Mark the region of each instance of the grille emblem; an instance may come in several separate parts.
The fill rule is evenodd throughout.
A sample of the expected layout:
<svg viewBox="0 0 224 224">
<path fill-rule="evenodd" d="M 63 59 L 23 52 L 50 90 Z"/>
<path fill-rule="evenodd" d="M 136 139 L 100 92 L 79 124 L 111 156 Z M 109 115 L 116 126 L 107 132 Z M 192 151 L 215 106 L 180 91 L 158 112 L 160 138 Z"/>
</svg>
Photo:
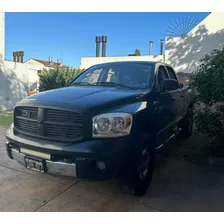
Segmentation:
<svg viewBox="0 0 224 224">
<path fill-rule="evenodd" d="M 29 118 L 30 116 L 30 112 L 25 110 L 23 110 L 22 113 L 23 116 Z"/>
<path fill-rule="evenodd" d="M 38 123 L 41 124 L 43 123 L 43 120 L 38 120 Z"/>
</svg>

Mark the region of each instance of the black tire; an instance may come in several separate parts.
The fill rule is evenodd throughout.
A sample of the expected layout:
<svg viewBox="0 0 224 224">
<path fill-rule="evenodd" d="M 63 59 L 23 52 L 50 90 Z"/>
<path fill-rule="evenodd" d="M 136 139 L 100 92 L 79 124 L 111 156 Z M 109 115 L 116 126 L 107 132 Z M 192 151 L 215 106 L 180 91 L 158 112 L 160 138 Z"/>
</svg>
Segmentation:
<svg viewBox="0 0 224 224">
<path fill-rule="evenodd" d="M 134 150 L 134 151 L 131 155 L 129 160 L 123 167 L 119 173 L 116 179 L 118 185 L 123 193 L 132 195 L 133 196 L 143 196 L 146 192 L 151 182 L 154 170 L 155 151 L 155 147 L 152 147 L 152 143 L 153 142 L 148 139 L 143 143 L 145 144 L 139 144 L 143 146 L 141 146 L 140 150 Z"/>
<path fill-rule="evenodd" d="M 180 125 L 181 131 L 180 136 L 185 139 L 191 137 L 191 136 L 193 132 L 193 110 L 190 108 L 189 108 L 186 115 L 182 121 L 181 121 Z"/>
</svg>

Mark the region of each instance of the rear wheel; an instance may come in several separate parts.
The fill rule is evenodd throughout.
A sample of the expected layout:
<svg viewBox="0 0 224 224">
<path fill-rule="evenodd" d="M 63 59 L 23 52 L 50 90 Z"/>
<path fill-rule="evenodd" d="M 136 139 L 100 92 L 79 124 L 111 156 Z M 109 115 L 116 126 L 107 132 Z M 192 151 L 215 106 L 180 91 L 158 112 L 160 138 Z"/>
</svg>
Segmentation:
<svg viewBox="0 0 224 224">
<path fill-rule="evenodd" d="M 186 115 L 183 120 L 182 120 L 180 125 L 181 131 L 181 137 L 185 138 L 189 138 L 192 135 L 193 131 L 193 110 L 190 108 L 189 108 Z"/>
<path fill-rule="evenodd" d="M 155 149 L 152 147 L 150 147 L 150 142 L 148 141 L 146 142 L 145 142 L 144 146 L 134 152 L 127 164 L 123 167 L 119 174 L 117 178 L 117 182 L 122 192 L 125 193 L 135 196 L 143 196 L 147 190 L 152 179 L 152 177 L 154 169 L 154 159 Z"/>
</svg>

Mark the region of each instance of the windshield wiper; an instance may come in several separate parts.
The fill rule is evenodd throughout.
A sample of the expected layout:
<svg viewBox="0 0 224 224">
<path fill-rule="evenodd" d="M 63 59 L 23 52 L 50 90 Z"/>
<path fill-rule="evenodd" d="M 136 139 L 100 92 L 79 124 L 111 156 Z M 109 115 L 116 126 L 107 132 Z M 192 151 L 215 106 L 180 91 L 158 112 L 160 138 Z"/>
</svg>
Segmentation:
<svg viewBox="0 0 224 224">
<path fill-rule="evenodd" d="M 111 82 L 95 82 L 91 84 L 94 85 L 101 85 L 108 86 L 106 85 L 111 86 L 118 86 L 127 88 L 131 89 L 135 89 L 133 88 L 122 84 Z"/>
<path fill-rule="evenodd" d="M 93 85 L 91 83 L 85 82 L 74 82 L 70 84 L 70 86 L 77 85 Z"/>
</svg>

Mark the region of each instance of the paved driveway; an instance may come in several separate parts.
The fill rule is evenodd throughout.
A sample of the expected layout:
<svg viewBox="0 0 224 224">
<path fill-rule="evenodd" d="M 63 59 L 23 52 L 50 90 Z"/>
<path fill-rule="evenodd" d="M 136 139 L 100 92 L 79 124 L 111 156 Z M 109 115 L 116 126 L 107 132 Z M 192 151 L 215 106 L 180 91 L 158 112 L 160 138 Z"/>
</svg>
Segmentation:
<svg viewBox="0 0 224 224">
<path fill-rule="evenodd" d="M 203 166 L 196 165 L 173 158 L 164 159 L 162 155 L 157 157 L 157 165 L 155 174 L 151 185 L 146 195 L 139 198 L 123 195 L 117 187 L 115 181 L 94 182 L 80 181 L 73 181 L 59 178 L 27 170 L 15 162 L 7 157 L 4 146 L 4 130 L 0 128 L 0 211 L 142 211 L 146 212 L 163 211 L 224 211 L 224 169 L 215 167 Z"/>
</svg>

